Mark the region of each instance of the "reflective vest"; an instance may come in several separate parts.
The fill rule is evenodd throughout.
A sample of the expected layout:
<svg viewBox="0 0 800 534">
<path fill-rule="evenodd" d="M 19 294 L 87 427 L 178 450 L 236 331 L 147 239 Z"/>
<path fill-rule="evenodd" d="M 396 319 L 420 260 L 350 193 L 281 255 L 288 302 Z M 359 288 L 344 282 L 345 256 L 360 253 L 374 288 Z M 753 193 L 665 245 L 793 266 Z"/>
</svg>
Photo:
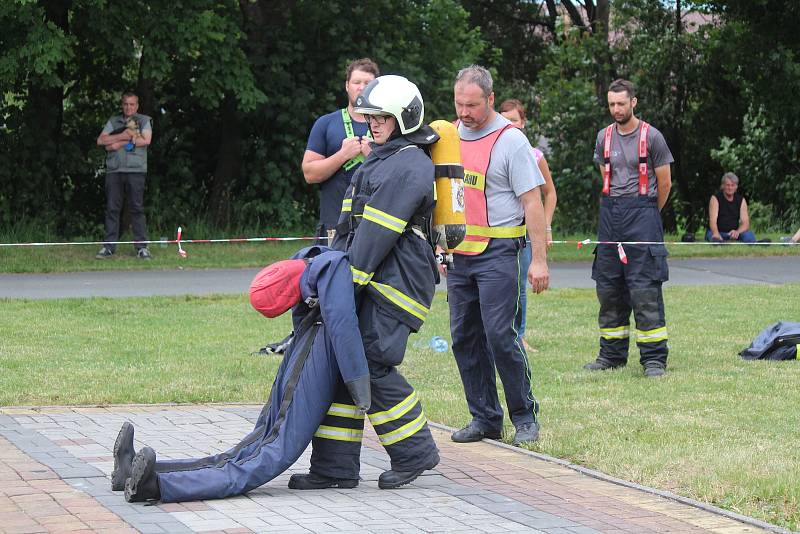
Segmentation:
<svg viewBox="0 0 800 534">
<path fill-rule="evenodd" d="M 355 137 L 351 118 L 347 108 L 343 108 L 341 111 L 346 137 L 347 139 Z M 359 154 L 352 158 L 344 164 L 342 168 L 345 172 L 350 170 L 355 166 L 363 162 L 365 158 L 363 154 Z M 368 139 L 372 139 L 371 132 L 368 127 L 367 134 Z"/>
<path fill-rule="evenodd" d="M 486 174 L 489 164 L 493 147 L 499 137 L 505 130 L 514 127 L 510 124 L 479 139 L 470 141 L 461 139 L 461 151 L 464 170 L 464 189 L 466 217 L 466 237 L 455 249 L 455 253 L 467 255 L 479 255 L 487 248 L 491 238 L 515 238 L 524 236 L 526 228 L 524 224 L 517 226 L 490 226 L 488 220 L 488 206 L 485 192 L 486 184 Z"/>
<path fill-rule="evenodd" d="M 640 119 L 640 131 L 638 143 L 638 155 L 639 185 L 638 189 L 639 195 L 647 195 L 648 191 L 647 145 L 647 135 L 650 125 Z M 616 130 L 615 124 L 611 124 L 606 128 L 604 138 L 604 152 L 603 185 L 602 192 L 605 196 L 610 194 L 611 169 L 610 156 L 613 132 Z"/>
</svg>

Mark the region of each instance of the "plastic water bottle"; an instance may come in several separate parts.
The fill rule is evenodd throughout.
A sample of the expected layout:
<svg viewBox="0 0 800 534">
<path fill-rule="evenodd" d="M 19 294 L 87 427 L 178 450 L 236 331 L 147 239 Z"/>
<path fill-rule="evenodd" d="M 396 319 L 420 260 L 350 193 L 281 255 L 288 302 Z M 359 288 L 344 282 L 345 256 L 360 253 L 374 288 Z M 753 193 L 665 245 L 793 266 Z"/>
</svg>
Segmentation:
<svg viewBox="0 0 800 534">
<path fill-rule="evenodd" d="M 165 236 L 161 236 L 159 240 L 163 242 L 159 244 L 160 248 L 167 248 L 168 245 L 167 245 L 166 241 L 169 239 Z"/>
<path fill-rule="evenodd" d="M 429 346 L 434 352 L 440 353 L 445 352 L 449 349 L 449 345 L 447 341 L 443 338 L 439 336 L 433 336 L 430 341 Z"/>
</svg>

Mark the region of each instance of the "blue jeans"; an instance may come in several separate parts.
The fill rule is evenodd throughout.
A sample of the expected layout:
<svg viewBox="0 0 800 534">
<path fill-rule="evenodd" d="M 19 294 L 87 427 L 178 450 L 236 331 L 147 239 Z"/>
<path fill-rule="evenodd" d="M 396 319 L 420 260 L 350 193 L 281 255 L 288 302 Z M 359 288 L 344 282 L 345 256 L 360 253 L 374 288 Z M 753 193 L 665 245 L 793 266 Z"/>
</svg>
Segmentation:
<svg viewBox="0 0 800 534">
<path fill-rule="evenodd" d="M 753 232 L 748 230 L 739 234 L 738 241 L 749 243 L 754 243 L 757 241 L 755 236 Z M 731 240 L 730 234 L 727 232 L 720 232 L 720 236 L 722 237 L 723 241 L 727 241 Z M 710 229 L 708 229 L 705 236 L 705 241 L 711 241 L 712 233 Z"/>
</svg>

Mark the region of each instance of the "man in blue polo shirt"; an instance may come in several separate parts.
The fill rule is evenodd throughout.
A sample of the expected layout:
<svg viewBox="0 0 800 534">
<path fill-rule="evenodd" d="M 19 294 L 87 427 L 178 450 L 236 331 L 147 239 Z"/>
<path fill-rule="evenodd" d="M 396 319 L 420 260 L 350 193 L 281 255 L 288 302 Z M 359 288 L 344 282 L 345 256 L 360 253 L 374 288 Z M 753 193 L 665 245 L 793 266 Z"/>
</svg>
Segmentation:
<svg viewBox="0 0 800 534">
<path fill-rule="evenodd" d="M 302 169 L 306 182 L 310 184 L 320 184 L 320 215 L 317 234 L 327 245 L 327 240 L 332 237 L 342 206 L 344 195 L 354 173 L 370 152 L 370 144 L 369 130 L 363 116 L 354 111 L 354 102 L 369 82 L 379 75 L 379 66 L 368 57 L 352 61 L 347 67 L 345 88 L 348 98 L 348 106 L 322 116 L 315 123 L 312 128 L 302 162 Z"/>
</svg>

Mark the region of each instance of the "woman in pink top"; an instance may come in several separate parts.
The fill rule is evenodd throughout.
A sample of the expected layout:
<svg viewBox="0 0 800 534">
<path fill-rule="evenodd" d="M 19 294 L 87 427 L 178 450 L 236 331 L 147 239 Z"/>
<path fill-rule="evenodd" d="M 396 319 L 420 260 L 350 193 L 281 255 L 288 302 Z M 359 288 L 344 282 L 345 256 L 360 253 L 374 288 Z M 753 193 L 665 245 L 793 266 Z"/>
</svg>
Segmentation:
<svg viewBox="0 0 800 534">
<path fill-rule="evenodd" d="M 557 201 L 557 196 L 555 187 L 548 164 L 541 150 L 533 148 L 536 161 L 545 180 L 545 184 L 542 188 L 544 208 L 545 212 L 548 250 L 551 246 L 552 236 L 551 224 Z M 524 130 L 526 122 L 526 116 L 524 107 L 518 99 L 510 99 L 502 102 L 499 109 L 500 113 L 516 127 Z M 520 287 L 520 304 L 523 309 L 522 321 L 519 336 L 526 351 L 534 351 L 524 338 L 526 323 L 526 284 L 522 283 Z M 521 254 L 521 272 L 527 272 L 531 260 L 530 243 Z"/>
</svg>

